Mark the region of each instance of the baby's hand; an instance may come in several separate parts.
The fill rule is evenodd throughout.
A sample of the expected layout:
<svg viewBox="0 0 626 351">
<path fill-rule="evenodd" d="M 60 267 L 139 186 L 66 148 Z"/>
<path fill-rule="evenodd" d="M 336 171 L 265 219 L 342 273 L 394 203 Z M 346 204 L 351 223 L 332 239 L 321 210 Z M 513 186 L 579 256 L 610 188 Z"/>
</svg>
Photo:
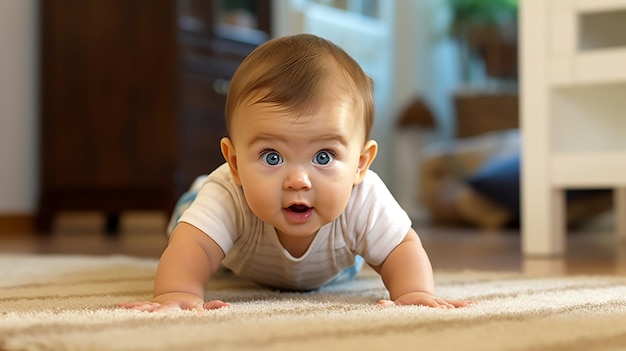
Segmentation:
<svg viewBox="0 0 626 351">
<path fill-rule="evenodd" d="M 381 300 L 377 303 L 382 306 L 397 305 L 420 305 L 437 308 L 442 308 L 446 309 L 453 308 L 466 307 L 475 303 L 471 301 L 461 300 L 453 300 L 440 298 L 428 293 L 422 292 L 411 292 L 400 296 L 394 300 Z"/>
<path fill-rule="evenodd" d="M 144 301 L 125 303 L 119 303 L 118 306 L 128 309 L 132 309 L 149 312 L 155 312 L 162 311 L 174 308 L 178 308 L 188 310 L 192 310 L 200 312 L 210 309 L 215 309 L 229 306 L 229 304 L 220 300 L 213 300 L 205 302 L 202 297 L 186 293 L 168 293 L 157 296 L 151 301 Z"/>
</svg>

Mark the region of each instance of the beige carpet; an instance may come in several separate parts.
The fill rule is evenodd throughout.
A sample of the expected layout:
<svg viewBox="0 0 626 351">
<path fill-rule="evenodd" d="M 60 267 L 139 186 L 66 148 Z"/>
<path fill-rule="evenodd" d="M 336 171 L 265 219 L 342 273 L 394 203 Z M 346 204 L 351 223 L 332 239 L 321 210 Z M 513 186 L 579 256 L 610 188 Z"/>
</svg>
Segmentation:
<svg viewBox="0 0 626 351">
<path fill-rule="evenodd" d="M 367 271 L 356 281 L 314 293 L 280 293 L 260 288 L 226 274 L 212 282 L 208 288 L 210 296 L 231 302 L 231 307 L 201 314 L 182 311 L 154 314 L 123 310 L 114 307 L 115 302 L 149 298 L 156 261 L 124 257 L 42 256 L 0 255 L 0 350 L 327 350 L 599 350 L 626 350 L 626 278 L 590 277 L 534 278 L 513 274 L 477 272 L 437 273 L 439 294 L 447 297 L 476 299 L 481 303 L 468 308 L 455 310 L 440 310 L 417 307 L 377 307 L 375 301 L 387 295 L 376 273 Z"/>
</svg>

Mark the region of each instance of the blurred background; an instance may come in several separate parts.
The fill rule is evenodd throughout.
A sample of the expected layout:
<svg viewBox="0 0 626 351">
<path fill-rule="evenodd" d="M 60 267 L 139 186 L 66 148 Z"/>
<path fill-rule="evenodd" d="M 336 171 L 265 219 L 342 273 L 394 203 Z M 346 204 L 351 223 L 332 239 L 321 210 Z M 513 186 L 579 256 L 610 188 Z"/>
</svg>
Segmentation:
<svg viewBox="0 0 626 351">
<path fill-rule="evenodd" d="M 380 143 L 380 152 L 373 166 L 418 225 L 498 230 L 520 226 L 520 153 L 518 73 L 518 5 L 516 0 L 178 0 L 4 0 L 0 2 L 0 218 L 12 229 L 32 226 L 36 232 L 53 232 L 61 213 L 86 211 L 102 213 L 107 231 L 115 233 L 121 217 L 127 211 L 157 211 L 167 218 L 176 200 L 199 175 L 208 173 L 223 162 L 218 141 L 225 134 L 223 107 L 229 80 L 240 61 L 256 46 L 273 37 L 307 31 L 331 39 L 352 55 L 375 81 L 376 120 L 372 137 Z M 567 223 L 575 226 L 598 217 L 611 208 L 611 193 L 602 189 L 579 190 L 568 193 Z"/>
</svg>

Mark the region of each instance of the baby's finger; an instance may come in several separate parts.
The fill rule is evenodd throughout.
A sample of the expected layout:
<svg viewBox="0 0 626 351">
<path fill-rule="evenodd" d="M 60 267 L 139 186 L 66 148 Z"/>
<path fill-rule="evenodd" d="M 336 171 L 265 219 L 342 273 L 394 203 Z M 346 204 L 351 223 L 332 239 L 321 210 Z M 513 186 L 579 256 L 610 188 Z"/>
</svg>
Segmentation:
<svg viewBox="0 0 626 351">
<path fill-rule="evenodd" d="M 397 304 L 395 302 L 391 300 L 382 299 L 377 302 L 377 305 L 385 307 L 395 305 Z"/>
<path fill-rule="evenodd" d="M 174 309 L 182 309 L 182 307 L 174 304 L 167 304 L 163 305 L 159 304 L 155 304 L 155 305 L 152 310 L 149 311 L 154 312 L 161 312 L 168 311 Z"/>
<path fill-rule="evenodd" d="M 231 305 L 228 303 L 224 302 L 220 300 L 211 300 L 205 302 L 203 307 L 208 310 L 215 309 L 217 309 L 225 307 L 229 307 Z"/>
<path fill-rule="evenodd" d="M 130 308 L 130 309 L 135 310 L 146 312 L 153 312 L 159 309 L 161 306 L 160 304 L 152 302 L 147 302 L 142 304 L 138 304 Z"/>
<path fill-rule="evenodd" d="M 456 308 L 467 307 L 473 305 L 477 303 L 476 301 L 462 300 L 447 300 L 447 302 Z"/>
<path fill-rule="evenodd" d="M 454 306 L 444 299 L 438 298 L 433 301 L 438 305 L 436 307 L 447 309 L 455 308 L 455 306 Z"/>
<path fill-rule="evenodd" d="M 150 301 L 138 301 L 134 302 L 130 302 L 126 303 L 127 302 L 122 303 L 118 303 L 117 306 L 122 308 L 131 309 L 135 309 L 135 308 L 149 305 L 154 304 Z"/>
</svg>

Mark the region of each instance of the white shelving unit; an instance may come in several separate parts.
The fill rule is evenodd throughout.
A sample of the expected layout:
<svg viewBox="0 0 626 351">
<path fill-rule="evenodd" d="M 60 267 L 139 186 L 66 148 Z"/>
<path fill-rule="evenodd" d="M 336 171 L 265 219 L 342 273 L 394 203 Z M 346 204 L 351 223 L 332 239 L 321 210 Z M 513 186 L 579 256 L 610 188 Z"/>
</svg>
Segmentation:
<svg viewBox="0 0 626 351">
<path fill-rule="evenodd" d="M 615 194 L 616 226 L 619 238 L 626 239 L 626 0 L 521 0 L 521 7 L 521 125 L 523 138 L 522 151 L 522 248 L 525 255 L 551 255 L 565 253 L 565 190 L 575 188 L 613 188 Z"/>
</svg>

